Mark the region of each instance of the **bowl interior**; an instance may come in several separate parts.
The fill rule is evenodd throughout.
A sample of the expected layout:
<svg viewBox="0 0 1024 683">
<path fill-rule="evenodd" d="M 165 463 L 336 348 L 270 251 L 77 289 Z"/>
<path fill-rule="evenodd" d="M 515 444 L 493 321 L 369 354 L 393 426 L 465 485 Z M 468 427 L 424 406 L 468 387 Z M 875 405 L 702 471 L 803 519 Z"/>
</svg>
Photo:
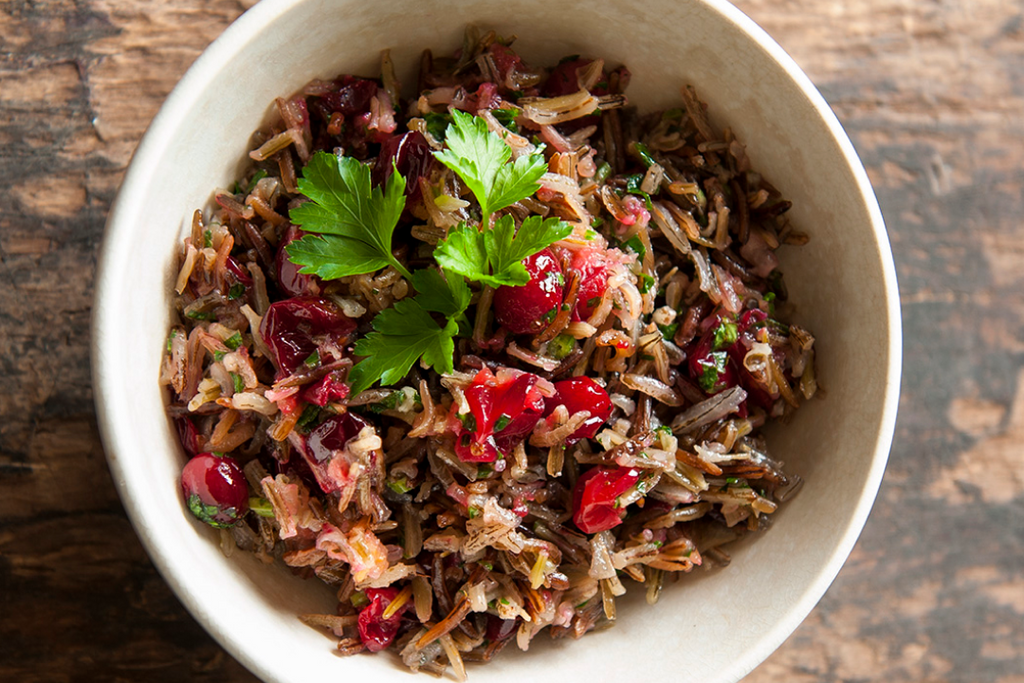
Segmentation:
<svg viewBox="0 0 1024 683">
<path fill-rule="evenodd" d="M 390 656 L 338 659 L 328 638 L 298 622 L 296 613 L 334 611 L 330 590 L 239 552 L 225 559 L 215 532 L 189 518 L 176 483 L 184 458 L 164 414 L 164 400 L 157 381 L 169 316 L 176 248 L 194 209 L 209 205 L 213 189 L 230 185 L 244 162 L 251 132 L 260 125 L 274 97 L 293 91 L 310 79 L 346 73 L 377 75 L 379 50 L 389 48 L 405 82 L 413 84 L 420 50 L 428 46 L 440 55 L 458 47 L 466 22 L 520 36 L 517 47 L 533 64 L 553 64 L 564 55 L 577 53 L 628 65 L 634 76 L 627 95 L 643 110 L 680 105 L 679 88 L 689 82 L 709 105 L 713 123 L 732 127 L 758 169 L 793 202 L 792 220 L 812 237 L 809 245 L 780 252 L 797 322 L 817 335 L 818 375 L 828 397 L 806 403 L 791 424 L 771 430 L 771 452 L 807 480 L 803 492 L 779 512 L 770 533 L 738 546 L 728 569 L 695 573 L 665 590 L 658 605 L 646 609 L 639 590 L 620 610 L 616 628 L 571 643 L 538 638 L 528 655 L 503 654 L 495 666 L 472 668 L 473 680 L 570 680 L 578 676 L 634 679 L 639 646 L 647 679 L 725 681 L 738 680 L 779 645 L 820 598 L 851 549 L 877 491 L 891 439 L 898 388 L 900 335 L 894 270 L 878 208 L 852 147 L 820 96 L 781 49 L 732 6 L 699 0 L 652 0 L 647 3 L 519 0 L 462 2 L 455 18 L 448 3 L 426 0 L 380 3 L 262 0 L 204 54 L 168 100 L 137 152 L 108 225 L 96 303 L 94 363 L 100 419 L 113 472 L 136 528 L 161 571 L 196 617 L 239 659 L 265 680 L 301 680 L 333 671 L 346 676 L 372 675 L 377 680 L 410 680 Z"/>
</svg>

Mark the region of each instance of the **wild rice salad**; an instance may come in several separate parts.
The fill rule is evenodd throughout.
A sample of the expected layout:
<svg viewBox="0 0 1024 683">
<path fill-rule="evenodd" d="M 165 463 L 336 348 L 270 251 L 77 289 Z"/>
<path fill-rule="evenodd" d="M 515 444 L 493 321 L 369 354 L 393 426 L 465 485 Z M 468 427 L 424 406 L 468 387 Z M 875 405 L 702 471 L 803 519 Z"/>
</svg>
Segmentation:
<svg viewBox="0 0 1024 683">
<path fill-rule="evenodd" d="M 679 108 L 644 114 L 627 107 L 628 69 L 573 55 L 548 69 L 531 66 L 499 35 L 471 30 L 452 58 L 423 53 L 415 97 L 405 100 L 386 50 L 379 79 L 347 75 L 309 82 L 298 94 L 277 100 L 278 122 L 255 137 L 250 168 L 207 217 L 197 211 L 183 248 L 176 288 L 181 323 L 170 329 L 162 381 L 170 390 L 169 409 L 188 455 L 181 480 L 189 510 L 221 531 L 225 553 L 237 547 L 327 583 L 337 592 L 338 612 L 300 617 L 333 633 L 343 654 L 392 649 L 410 669 L 465 676 L 465 661 L 489 660 L 512 640 L 524 651 L 539 632 L 576 638 L 616 619 L 616 598 L 632 586 L 654 604 L 665 583 L 696 567 L 728 564 L 724 543 L 767 526 L 770 513 L 801 483 L 770 456 L 758 430 L 769 418 L 785 419 L 816 390 L 812 335 L 775 317 L 787 297 L 775 250 L 807 241 L 785 218 L 790 204 L 751 168 L 743 147 L 728 130 L 716 132 L 693 88 L 684 87 Z"/>
</svg>

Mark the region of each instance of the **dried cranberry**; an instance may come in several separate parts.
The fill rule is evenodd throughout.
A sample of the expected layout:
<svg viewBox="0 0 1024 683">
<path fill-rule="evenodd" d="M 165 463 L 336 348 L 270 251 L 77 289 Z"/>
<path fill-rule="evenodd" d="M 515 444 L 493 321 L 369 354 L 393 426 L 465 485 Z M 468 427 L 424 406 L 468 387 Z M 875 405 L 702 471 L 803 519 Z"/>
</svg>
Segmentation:
<svg viewBox="0 0 1024 683">
<path fill-rule="evenodd" d="M 286 295 L 293 297 L 316 295 L 320 292 L 320 279 L 314 275 L 299 273 L 301 266 L 294 264 L 289 258 L 286 247 L 292 243 L 302 238 L 305 234 L 297 226 L 289 225 L 276 253 L 275 264 L 278 285 Z"/>
<path fill-rule="evenodd" d="M 537 333 L 552 321 L 563 301 L 564 278 L 559 261 L 549 249 L 545 249 L 522 261 L 531 280 L 523 286 L 502 286 L 495 291 L 493 304 L 496 321 L 514 334 Z"/>
<path fill-rule="evenodd" d="M 326 419 L 310 432 L 306 439 L 303 454 L 321 489 L 327 494 L 340 490 L 347 481 L 349 460 L 340 457 L 349 441 L 357 436 L 363 428 L 370 424 L 362 417 L 346 412 Z"/>
<path fill-rule="evenodd" d="M 357 78 L 353 76 L 346 75 L 338 78 L 335 82 L 338 91 L 324 94 L 320 98 L 332 112 L 336 112 L 348 116 L 361 114 L 369 110 L 370 102 L 377 92 L 379 86 L 375 81 Z"/>
<path fill-rule="evenodd" d="M 248 510 L 248 487 L 242 470 L 234 459 L 207 452 L 198 454 L 187 462 L 182 471 L 181 484 L 188 507 L 197 518 L 216 528 L 230 527 L 237 523 Z"/>
<path fill-rule="evenodd" d="M 617 499 L 639 481 L 640 471 L 633 469 L 597 466 L 584 473 L 577 481 L 574 491 L 573 521 L 579 529 L 585 533 L 595 533 L 610 529 L 620 524 L 625 514 L 625 508 L 618 505 Z"/>
<path fill-rule="evenodd" d="M 491 82 L 484 82 L 479 85 L 475 93 L 468 96 L 465 101 L 464 109 L 470 113 L 477 115 L 483 110 L 490 110 L 496 108 L 502 101 L 498 93 L 497 85 Z"/>
<path fill-rule="evenodd" d="M 554 68 L 542 88 L 543 96 L 554 97 L 575 93 L 580 90 L 578 79 L 578 71 L 587 67 L 594 60 L 577 58 L 570 60 L 563 61 Z M 604 70 L 591 92 L 596 95 L 603 95 L 608 93 L 608 75 Z"/>
<path fill-rule="evenodd" d="M 305 387 L 302 393 L 302 400 L 320 407 L 325 407 L 328 403 L 345 399 L 349 394 L 349 386 L 342 381 L 335 371 L 327 374 L 319 380 Z"/>
<path fill-rule="evenodd" d="M 393 587 L 379 588 L 367 588 L 364 592 L 369 601 L 368 605 L 360 610 L 357 620 L 357 626 L 361 641 L 370 652 L 378 652 L 388 647 L 396 636 L 400 625 L 402 615 L 410 605 L 408 601 L 399 608 L 387 619 L 383 619 L 383 614 L 399 593 L 398 589 Z"/>
<path fill-rule="evenodd" d="M 315 297 L 298 297 L 276 302 L 269 307 L 260 326 L 260 334 L 271 352 L 275 364 L 281 374 L 291 374 L 321 348 L 339 351 L 357 325 L 343 313 L 337 305 L 326 299 Z"/>
<path fill-rule="evenodd" d="M 383 143 L 373 172 L 374 185 L 383 186 L 392 174 L 395 166 L 406 182 L 405 194 L 413 201 L 420 196 L 419 179 L 429 175 L 435 164 L 431 149 L 424 136 L 416 130 L 391 137 Z"/>
<path fill-rule="evenodd" d="M 456 404 L 452 407 L 453 425 L 456 436 L 456 454 L 465 462 L 492 462 L 502 453 L 507 453 L 528 435 L 541 417 L 544 409 L 544 397 L 536 387 L 539 378 L 534 374 L 505 369 L 496 376 L 485 367 L 476 375 L 471 386 L 465 390 L 465 396 L 470 408 L 469 414 L 459 419 Z"/>
<path fill-rule="evenodd" d="M 716 344 L 716 332 L 720 341 L 721 337 L 720 328 L 723 322 L 720 314 L 714 313 L 702 322 L 703 334 L 688 353 L 688 367 L 691 379 L 708 395 L 718 393 L 739 383 L 739 378 L 736 364 L 726 347 Z"/>
<path fill-rule="evenodd" d="M 199 434 L 194 424 L 190 418 L 184 417 L 175 419 L 175 423 L 178 433 L 180 442 L 187 453 L 191 456 L 196 455 L 200 449 L 200 439 Z"/>
<path fill-rule="evenodd" d="M 489 47 L 489 51 L 496 68 L 499 84 L 504 85 L 508 83 L 509 74 L 521 70 L 520 67 L 524 66 L 524 62 L 520 56 L 510 48 L 500 43 L 494 42 Z"/>
<path fill-rule="evenodd" d="M 505 640 L 515 633 L 519 622 L 518 619 L 503 619 L 488 613 L 485 639 L 493 643 Z"/>
<path fill-rule="evenodd" d="M 234 257 L 228 256 L 225 264 L 231 278 L 236 282 L 246 287 L 252 286 L 252 281 L 251 275 L 246 269 L 242 267 Z"/>
<path fill-rule="evenodd" d="M 589 377 L 582 376 L 553 383 L 557 395 L 546 399 L 545 416 L 549 415 L 560 405 L 564 405 L 570 415 L 585 410 L 590 412 L 591 416 L 574 432 L 565 441 L 565 445 L 570 446 L 584 438 L 593 438 L 599 429 L 608 419 L 612 411 L 612 405 L 607 393 L 602 387 Z"/>
</svg>

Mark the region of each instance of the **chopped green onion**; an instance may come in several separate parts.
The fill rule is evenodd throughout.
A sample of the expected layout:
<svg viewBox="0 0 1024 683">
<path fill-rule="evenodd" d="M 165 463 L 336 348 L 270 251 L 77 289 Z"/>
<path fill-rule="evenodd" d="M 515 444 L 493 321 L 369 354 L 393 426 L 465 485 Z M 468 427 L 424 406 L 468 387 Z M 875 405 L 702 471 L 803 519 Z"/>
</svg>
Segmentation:
<svg viewBox="0 0 1024 683">
<path fill-rule="evenodd" d="M 723 320 L 714 333 L 714 350 L 718 350 L 730 346 L 736 342 L 738 337 L 737 327 L 734 321 Z"/>
<path fill-rule="evenodd" d="M 232 350 L 236 350 L 243 342 L 240 332 L 236 332 L 232 336 L 225 340 L 224 339 L 224 343 L 228 348 Z"/>
<path fill-rule="evenodd" d="M 511 421 L 510 416 L 504 413 L 502 413 L 496 422 L 494 426 L 494 431 L 499 432 L 505 429 Z"/>
<path fill-rule="evenodd" d="M 249 508 L 259 516 L 269 518 L 274 518 L 274 514 L 272 506 L 266 498 L 255 496 L 251 496 L 249 499 Z"/>
<path fill-rule="evenodd" d="M 243 379 L 240 374 L 236 373 L 230 373 L 233 381 L 235 393 L 242 393 L 245 389 L 245 384 Z"/>
<path fill-rule="evenodd" d="M 548 343 L 547 350 L 547 355 L 556 360 L 561 360 L 568 356 L 575 346 L 575 340 L 571 335 L 562 333 Z"/>
<path fill-rule="evenodd" d="M 245 293 L 245 286 L 240 283 L 235 283 L 230 287 L 228 295 L 229 300 L 235 300 L 242 297 Z"/>
<path fill-rule="evenodd" d="M 267 171 L 263 169 L 259 169 L 254 175 L 247 188 L 246 193 L 250 193 L 253 191 L 260 180 L 268 176 Z"/>
<path fill-rule="evenodd" d="M 309 368 L 314 368 L 319 364 L 320 360 L 319 354 L 318 350 L 314 350 L 303 362 L 304 365 Z"/>
</svg>

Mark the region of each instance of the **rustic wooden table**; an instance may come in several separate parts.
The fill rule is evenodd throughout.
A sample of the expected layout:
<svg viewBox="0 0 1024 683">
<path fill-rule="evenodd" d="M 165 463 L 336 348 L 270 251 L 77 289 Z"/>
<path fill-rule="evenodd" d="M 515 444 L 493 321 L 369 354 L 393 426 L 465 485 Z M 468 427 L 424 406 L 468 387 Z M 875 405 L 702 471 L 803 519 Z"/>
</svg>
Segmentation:
<svg viewBox="0 0 1024 683">
<path fill-rule="evenodd" d="M 904 387 L 895 445 L 878 501 L 859 544 L 828 594 L 784 646 L 748 677 L 748 681 L 930 681 L 1012 683 L 1024 682 L 1024 447 L 1024 223 L 1024 4 L 1019 0 L 864 0 L 740 0 L 738 4 L 791 52 L 831 103 L 866 164 L 889 227 L 902 291 L 905 343 Z M 195 57 L 246 7 L 235 0 L 0 0 L 0 438 L 0 681 L 254 681 L 196 624 L 155 571 L 134 535 L 112 485 L 96 430 L 89 370 L 89 321 L 95 263 L 106 215 L 131 153 L 165 96 Z"/>
</svg>

